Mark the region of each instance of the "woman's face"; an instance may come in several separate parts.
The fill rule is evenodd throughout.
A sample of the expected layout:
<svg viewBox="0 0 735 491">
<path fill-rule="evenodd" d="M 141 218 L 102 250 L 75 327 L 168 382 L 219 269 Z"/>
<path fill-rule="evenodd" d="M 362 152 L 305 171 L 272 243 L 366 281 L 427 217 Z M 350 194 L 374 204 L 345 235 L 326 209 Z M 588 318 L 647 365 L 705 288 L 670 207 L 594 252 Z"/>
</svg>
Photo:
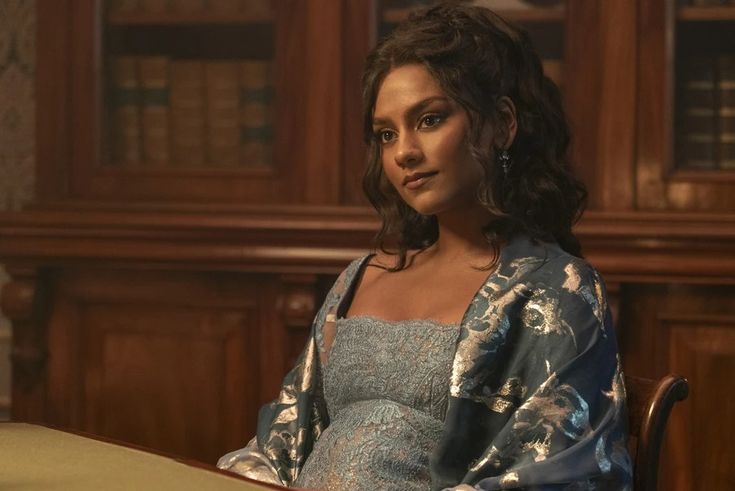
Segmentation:
<svg viewBox="0 0 735 491">
<path fill-rule="evenodd" d="M 477 206 L 476 191 L 484 176 L 483 168 L 471 155 L 468 136 L 470 130 L 469 119 L 464 109 L 446 95 L 438 83 L 422 64 L 409 64 L 392 69 L 382 82 L 377 95 L 373 120 L 373 129 L 382 151 L 382 165 L 386 176 L 405 202 L 420 214 L 435 215 Z M 481 139 L 489 145 L 493 137 L 488 126 Z"/>
</svg>

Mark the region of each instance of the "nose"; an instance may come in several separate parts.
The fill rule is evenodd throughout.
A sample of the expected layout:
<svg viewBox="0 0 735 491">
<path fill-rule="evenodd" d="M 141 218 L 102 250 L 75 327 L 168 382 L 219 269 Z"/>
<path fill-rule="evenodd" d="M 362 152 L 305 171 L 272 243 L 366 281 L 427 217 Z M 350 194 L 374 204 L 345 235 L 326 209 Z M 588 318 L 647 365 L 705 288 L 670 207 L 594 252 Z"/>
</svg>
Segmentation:
<svg viewBox="0 0 735 491">
<path fill-rule="evenodd" d="M 401 167 L 409 167 L 415 165 L 421 161 L 423 157 L 423 153 L 420 144 L 413 134 L 404 132 L 398 137 L 398 147 L 394 156 L 395 162 Z"/>
</svg>

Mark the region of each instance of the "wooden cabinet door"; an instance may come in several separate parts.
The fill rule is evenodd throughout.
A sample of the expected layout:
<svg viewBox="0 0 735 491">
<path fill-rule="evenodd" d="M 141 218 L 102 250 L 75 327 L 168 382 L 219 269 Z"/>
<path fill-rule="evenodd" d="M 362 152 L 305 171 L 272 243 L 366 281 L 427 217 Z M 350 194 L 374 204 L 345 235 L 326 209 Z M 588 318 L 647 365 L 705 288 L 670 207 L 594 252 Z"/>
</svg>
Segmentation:
<svg viewBox="0 0 735 491">
<path fill-rule="evenodd" d="M 686 377 L 690 385 L 689 398 L 675 406 L 669 421 L 661 459 L 660 489 L 688 491 L 703 489 L 730 489 L 735 481 L 735 457 L 730 443 L 735 436 L 735 425 L 731 417 L 735 409 L 735 382 L 732 376 L 735 370 L 735 290 L 732 286 L 676 285 L 622 285 L 618 328 L 622 362 L 627 373 L 657 378 L 667 373 L 676 373 Z"/>
<path fill-rule="evenodd" d="M 212 463 L 225 452 L 243 445 L 254 435 L 258 409 L 261 404 L 274 397 L 284 372 L 284 356 L 272 353 L 282 353 L 287 343 L 276 308 L 275 282 L 263 276 L 220 273 L 159 273 L 109 270 L 59 272 L 52 281 L 56 285 L 48 332 L 49 360 L 47 386 L 46 421 Z"/>
</svg>

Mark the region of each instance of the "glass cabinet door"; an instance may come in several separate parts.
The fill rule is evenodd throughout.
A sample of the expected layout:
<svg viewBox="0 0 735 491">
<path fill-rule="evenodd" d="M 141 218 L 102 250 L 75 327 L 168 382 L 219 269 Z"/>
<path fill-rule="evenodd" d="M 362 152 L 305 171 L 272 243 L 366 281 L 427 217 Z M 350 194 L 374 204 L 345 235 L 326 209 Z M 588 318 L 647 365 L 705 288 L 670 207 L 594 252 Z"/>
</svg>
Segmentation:
<svg viewBox="0 0 735 491">
<path fill-rule="evenodd" d="M 735 170 L 735 4 L 711 0 L 691 0 L 680 5 L 676 12 L 675 39 L 675 150 L 674 165 L 677 169 L 714 171 L 721 170 Z"/>
<path fill-rule="evenodd" d="M 142 169 L 164 169 L 268 168 L 272 163 L 273 109 L 274 11 L 270 0 L 107 0 L 104 13 L 103 54 L 105 79 L 104 108 L 106 134 L 104 139 L 102 161 L 105 165 Z"/>
<path fill-rule="evenodd" d="M 660 209 L 731 213 L 735 206 L 735 3 L 711 0 L 646 0 L 639 3 L 638 56 L 640 73 L 637 82 L 636 202 L 638 209 Z"/>
<path fill-rule="evenodd" d="M 542 60 L 545 74 L 556 82 L 559 87 L 563 87 L 563 76 L 565 0 L 476 0 L 473 4 L 484 6 L 492 10 L 505 19 L 522 27 L 527 30 L 538 53 Z M 435 3 L 431 0 L 379 0 L 378 5 L 378 19 L 377 28 L 379 38 L 391 31 L 398 23 L 407 18 L 411 10 Z"/>
<path fill-rule="evenodd" d="M 59 202 L 93 206 L 104 202 L 113 206 L 216 207 L 222 205 L 299 203 L 304 200 L 310 185 L 305 168 L 321 170 L 325 145 L 311 144 L 312 127 L 304 123 L 311 120 L 316 128 L 324 126 L 317 120 L 326 113 L 320 99 L 324 92 L 333 93 L 338 79 L 315 87 L 315 70 L 338 63 L 330 58 L 323 65 L 313 61 L 324 56 L 319 42 L 335 47 L 339 29 L 319 29 L 327 22 L 335 23 L 339 13 L 336 2 L 322 6 L 299 0 L 65 0 L 70 8 L 54 7 L 60 26 L 42 41 L 44 52 L 67 56 L 68 64 L 45 62 L 68 88 L 62 101 L 61 88 L 52 93 L 44 88 L 44 101 L 58 109 L 59 122 L 69 134 L 69 151 L 49 152 L 49 172 L 48 189 L 42 196 L 56 195 Z M 49 127 L 42 138 L 56 141 L 56 128 Z M 52 8 L 44 6 L 43 17 L 51 15 Z"/>
</svg>

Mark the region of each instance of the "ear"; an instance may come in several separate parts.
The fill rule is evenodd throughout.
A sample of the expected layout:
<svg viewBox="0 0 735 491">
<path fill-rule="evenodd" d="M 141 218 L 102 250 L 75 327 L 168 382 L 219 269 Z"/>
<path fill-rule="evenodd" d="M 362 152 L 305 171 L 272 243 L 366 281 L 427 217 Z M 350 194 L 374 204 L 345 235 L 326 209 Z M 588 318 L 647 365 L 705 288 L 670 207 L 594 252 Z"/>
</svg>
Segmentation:
<svg viewBox="0 0 735 491">
<path fill-rule="evenodd" d="M 517 124 L 516 109 L 512 100 L 506 96 L 502 96 L 498 101 L 497 106 L 499 117 L 500 115 L 499 129 L 496 133 L 495 144 L 497 149 L 508 149 L 512 144 L 517 133 Z"/>
</svg>

